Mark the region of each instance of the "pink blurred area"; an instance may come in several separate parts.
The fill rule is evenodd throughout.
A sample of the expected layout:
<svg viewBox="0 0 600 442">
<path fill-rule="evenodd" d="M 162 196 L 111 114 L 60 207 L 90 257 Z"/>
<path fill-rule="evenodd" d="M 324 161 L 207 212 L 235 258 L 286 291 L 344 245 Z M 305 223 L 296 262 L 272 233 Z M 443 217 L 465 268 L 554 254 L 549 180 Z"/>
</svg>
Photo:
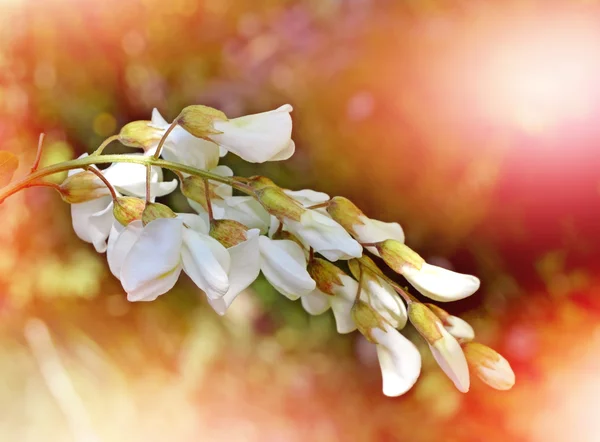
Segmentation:
<svg viewBox="0 0 600 442">
<path fill-rule="evenodd" d="M 596 1 L 489 0 L 417 1 L 140 0 L 95 2 L 84 0 L 0 0 L 0 149 L 15 152 L 21 160 L 20 175 L 28 172 L 40 131 L 46 133 L 45 165 L 91 151 L 128 121 L 149 118 L 154 107 L 171 120 L 186 104 L 214 105 L 232 117 L 292 104 L 297 153 L 289 162 L 251 166 L 228 156 L 225 160 L 240 175 L 265 174 L 289 189 L 311 188 L 350 198 L 371 217 L 403 224 L 408 244 L 429 260 L 481 278 L 483 288 L 471 298 L 443 307 L 473 323 L 479 340 L 496 348 L 512 363 L 518 382 L 511 392 L 494 392 L 475 379 L 468 395 L 456 392 L 413 332 L 407 332 L 425 355 L 422 377 L 413 390 L 401 398 L 384 398 L 374 348 L 358 335 L 338 336 L 331 316 L 311 317 L 261 282 L 237 301 L 225 318 L 217 317 L 188 280 L 153 304 L 129 304 L 102 256 L 73 235 L 68 207 L 48 189 L 33 189 L 9 199 L 0 208 L 0 441 L 162 441 L 545 441 L 599 441 L 596 399 L 600 390 L 600 253 L 600 84 L 600 4 Z M 171 197 L 170 204 L 184 209 L 183 198 Z"/>
</svg>

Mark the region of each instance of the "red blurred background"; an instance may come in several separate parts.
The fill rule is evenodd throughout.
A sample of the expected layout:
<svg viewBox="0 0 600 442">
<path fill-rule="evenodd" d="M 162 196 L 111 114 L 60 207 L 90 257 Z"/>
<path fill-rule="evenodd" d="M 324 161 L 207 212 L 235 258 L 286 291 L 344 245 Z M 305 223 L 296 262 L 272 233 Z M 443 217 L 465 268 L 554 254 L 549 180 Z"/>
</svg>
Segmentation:
<svg viewBox="0 0 600 442">
<path fill-rule="evenodd" d="M 600 390 L 599 328 L 600 114 L 600 6 L 597 1 L 487 0 L 420 1 L 318 0 L 297 1 L 205 0 L 144 0 L 91 2 L 86 0 L 0 0 L 0 148 L 18 153 L 24 174 L 33 160 L 39 132 L 47 133 L 45 164 L 88 153 L 128 121 L 148 118 L 154 106 L 171 119 L 186 105 L 200 103 L 217 107 L 233 117 L 292 103 L 297 154 L 284 164 L 247 165 L 226 156 L 225 161 L 240 175 L 265 174 L 287 188 L 311 188 L 350 198 L 371 217 L 402 223 L 408 244 L 429 259 L 481 277 L 482 288 L 474 297 L 445 307 L 474 323 L 479 340 L 500 350 L 514 366 L 518 383 L 511 392 L 495 392 L 475 381 L 468 395 L 457 393 L 428 356 L 422 377 L 412 392 L 398 399 L 383 398 L 377 361 L 360 336 L 337 336 L 329 316 L 311 318 L 260 280 L 223 320 L 215 315 L 186 280 L 175 291 L 148 305 L 128 304 L 103 259 L 73 235 L 68 207 L 48 190 L 30 190 L 7 201 L 0 210 L 3 228 L 0 232 L 0 434 L 3 440 L 119 440 L 428 441 L 600 441 L 597 400 Z M 184 210 L 184 200 L 173 195 L 169 203 Z"/>
</svg>

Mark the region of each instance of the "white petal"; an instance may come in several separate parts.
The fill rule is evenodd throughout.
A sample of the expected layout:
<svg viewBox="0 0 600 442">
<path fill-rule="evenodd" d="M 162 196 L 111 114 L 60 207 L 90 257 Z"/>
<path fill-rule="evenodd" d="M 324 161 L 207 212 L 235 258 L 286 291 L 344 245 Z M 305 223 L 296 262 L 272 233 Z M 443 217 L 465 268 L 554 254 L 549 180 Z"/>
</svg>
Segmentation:
<svg viewBox="0 0 600 442">
<path fill-rule="evenodd" d="M 399 396 L 407 392 L 416 382 L 419 376 L 421 367 L 421 357 L 419 352 L 415 345 L 396 330 L 388 324 L 384 324 L 385 330 L 377 328 L 372 330 L 373 336 L 378 343 L 376 347 L 383 379 L 383 392 L 386 396 L 393 397 Z"/>
<path fill-rule="evenodd" d="M 108 242 L 107 255 L 107 259 L 111 272 L 115 277 L 120 278 L 120 276 L 122 265 L 126 257 L 140 237 L 143 230 L 143 226 L 141 221 L 133 221 L 126 227 L 121 226 L 120 232 L 119 229 L 120 224 L 114 222 Z"/>
<path fill-rule="evenodd" d="M 267 231 L 270 221 L 270 216 L 258 201 L 250 196 L 235 196 L 226 198 L 222 201 L 216 200 L 213 203 L 213 209 L 215 209 L 215 219 L 232 219 L 241 223 L 250 228 L 256 228 L 263 232 Z"/>
<path fill-rule="evenodd" d="M 477 375 L 487 384 L 493 388 L 499 390 L 510 390 L 514 385 L 516 380 L 514 372 L 506 359 L 500 355 L 498 355 L 498 359 L 494 364 L 487 367 L 480 365 L 476 368 Z"/>
<path fill-rule="evenodd" d="M 291 232 L 295 234 L 304 242 L 314 248 L 315 251 L 321 254 L 330 261 L 336 261 L 339 259 L 349 259 L 362 256 L 362 248 L 358 242 L 354 240 L 342 226 L 327 216 L 314 210 L 307 210 L 303 213 L 300 222 L 289 220 L 285 220 L 285 224 Z"/>
<path fill-rule="evenodd" d="M 232 196 L 232 187 L 229 185 L 221 183 L 216 183 L 217 185 L 213 191 L 220 197 L 224 199 Z M 209 171 L 222 177 L 232 177 L 234 174 L 232 169 L 227 166 L 221 165 Z"/>
<path fill-rule="evenodd" d="M 208 235 L 209 233 L 209 226 L 208 221 L 203 218 L 202 216 L 194 214 L 186 213 L 178 213 L 176 217 L 184 222 L 185 226 L 197 232 L 202 233 Z"/>
<path fill-rule="evenodd" d="M 446 269 L 425 263 L 420 270 L 408 264 L 402 266 L 402 275 L 423 295 L 435 300 L 442 302 L 446 302 L 458 300 L 465 298 L 473 294 L 480 287 L 480 281 L 475 276 L 457 273 Z"/>
<path fill-rule="evenodd" d="M 151 121 L 151 125 L 159 129 L 167 129 L 170 124 L 163 118 L 159 111 L 155 108 L 154 108 L 152 112 Z"/>
<path fill-rule="evenodd" d="M 314 191 L 310 189 L 306 189 L 295 191 L 285 189 L 284 193 L 293 198 L 305 207 L 307 207 L 328 201 L 330 198 L 328 194 L 321 192 Z"/>
<path fill-rule="evenodd" d="M 120 277 L 122 284 L 128 295 L 128 301 L 151 301 L 170 290 L 177 282 L 181 269 L 181 257 L 183 222 L 177 219 L 167 219 L 163 218 L 154 220 L 145 226 L 139 238 L 135 243 L 125 258 L 122 264 Z"/>
<path fill-rule="evenodd" d="M 92 243 L 99 253 L 105 252 L 107 246 L 106 242 L 114 219 L 112 213 L 112 201 L 110 197 L 104 197 L 83 203 L 71 205 L 72 222 L 74 230 L 78 237 L 85 242 Z"/>
<path fill-rule="evenodd" d="M 331 306 L 336 322 L 336 326 L 338 333 L 343 334 L 349 333 L 353 331 L 357 328 L 351 314 L 352 307 L 353 307 L 358 287 L 358 282 L 346 275 L 342 275 L 340 278 L 342 282 L 343 286 L 334 285 L 332 290 L 335 295 L 330 298 Z"/>
<path fill-rule="evenodd" d="M 464 342 L 473 340 L 475 338 L 475 334 L 474 330 L 470 324 L 462 319 L 458 317 L 450 315 L 446 319 L 446 323 L 445 327 L 451 335 L 460 341 Z"/>
<path fill-rule="evenodd" d="M 301 302 L 303 307 L 309 314 L 314 315 L 319 315 L 327 311 L 330 307 L 330 300 L 331 296 L 326 294 L 316 288 L 313 291 L 301 297 Z"/>
<path fill-rule="evenodd" d="M 290 140 L 286 148 L 285 148 L 278 153 L 273 156 L 269 161 L 281 161 L 286 160 L 292 157 L 295 152 L 295 142 L 292 140 Z"/>
<path fill-rule="evenodd" d="M 199 288 L 203 290 L 209 298 L 215 299 L 224 296 L 229 289 L 229 283 L 227 274 L 230 267 L 230 257 L 225 247 L 212 237 L 184 227 L 183 236 L 183 245 L 181 253 L 184 270 Z"/>
<path fill-rule="evenodd" d="M 405 237 L 402 227 L 397 222 L 384 222 L 362 216 L 361 220 L 364 224 L 357 224 L 352 227 L 356 235 L 356 239 L 361 243 L 374 243 L 384 241 L 388 239 L 393 239 L 398 241 L 404 243 Z M 375 247 L 369 247 L 368 250 L 379 257 L 379 253 Z"/>
<path fill-rule="evenodd" d="M 164 145 L 161 154 L 167 161 L 178 162 L 193 167 L 204 170 L 210 170 L 217 166 L 219 159 L 219 146 L 210 141 L 195 137 L 184 129 L 178 126 L 172 131 Z"/>
<path fill-rule="evenodd" d="M 466 359 L 462 349 L 457 340 L 447 331 L 442 327 L 438 328 L 443 337 L 434 343 L 434 345 L 429 345 L 431 351 L 438 364 L 449 378 L 451 379 L 458 390 L 464 393 L 468 392 L 470 385 L 470 380 L 469 371 Z"/>
<path fill-rule="evenodd" d="M 407 319 L 407 311 L 405 305 L 393 288 L 379 277 L 370 275 L 364 278 L 363 283 L 363 291 L 360 298 L 367 302 L 395 328 L 402 328 L 406 325 Z"/>
<path fill-rule="evenodd" d="M 141 185 L 145 188 L 146 176 L 146 167 L 140 164 L 126 163 L 113 163 L 112 165 L 102 171 L 103 175 L 114 187 L 121 188 L 127 191 L 128 188 L 135 188 Z"/>
<path fill-rule="evenodd" d="M 228 291 L 222 298 L 216 299 L 208 298 L 208 301 L 218 314 L 223 315 L 238 295 L 256 280 L 260 272 L 259 229 L 252 229 L 247 231 L 247 240 L 241 243 L 227 249 L 231 258 L 231 266 L 228 277 L 230 286 Z"/>
<path fill-rule="evenodd" d="M 214 121 L 214 128 L 223 133 L 209 136 L 212 140 L 229 151 L 252 163 L 258 163 L 288 158 L 292 151 L 290 144 L 292 127 L 292 121 L 289 113 L 293 109 L 288 104 L 273 111 L 242 117 L 225 121 Z"/>
<path fill-rule="evenodd" d="M 288 298 L 294 300 L 313 291 L 316 285 L 306 269 L 307 265 L 305 256 L 301 247 L 293 241 L 287 240 L 273 240 L 265 236 L 260 236 L 259 240 L 261 257 L 261 270 L 271 285 Z"/>
</svg>

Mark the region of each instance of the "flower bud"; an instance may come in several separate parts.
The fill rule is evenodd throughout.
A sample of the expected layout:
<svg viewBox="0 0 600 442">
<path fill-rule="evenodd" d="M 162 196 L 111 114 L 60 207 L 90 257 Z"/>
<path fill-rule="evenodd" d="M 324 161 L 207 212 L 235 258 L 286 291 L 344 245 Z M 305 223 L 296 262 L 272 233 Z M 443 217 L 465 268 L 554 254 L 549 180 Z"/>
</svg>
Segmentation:
<svg viewBox="0 0 600 442">
<path fill-rule="evenodd" d="M 445 373 L 452 381 L 458 390 L 464 393 L 469 390 L 470 383 L 468 367 L 465 357 L 458 341 L 446 330 L 441 322 L 433 312 L 422 303 L 413 302 L 409 304 L 408 315 L 411 322 L 415 328 L 426 341 L 436 361 Z"/>
<path fill-rule="evenodd" d="M 214 129 L 213 122 L 216 120 L 221 120 L 226 121 L 228 120 L 225 114 L 217 109 L 202 105 L 192 105 L 183 109 L 177 119 L 180 126 L 196 137 L 210 140 L 208 136 L 221 133 L 220 131 Z"/>
<path fill-rule="evenodd" d="M 475 372 L 480 379 L 491 387 L 498 390 L 509 390 L 515 384 L 515 375 L 508 361 L 498 353 L 492 349 L 482 344 L 475 342 L 470 342 L 463 345 L 463 350 L 469 365 Z"/>
<path fill-rule="evenodd" d="M 206 197 L 206 183 L 204 179 L 194 176 L 188 176 L 181 183 L 181 190 L 184 196 L 193 201 L 201 205 L 205 211 L 208 211 L 208 207 Z M 214 190 L 214 186 L 209 185 L 209 195 L 211 199 L 222 199 Z"/>
<path fill-rule="evenodd" d="M 286 218 L 299 222 L 306 209 L 302 207 L 292 198 L 283 192 L 282 188 L 276 187 L 265 187 L 256 191 L 255 195 L 257 199 L 265 209 L 270 214 L 281 220 Z"/>
<path fill-rule="evenodd" d="M 384 320 L 380 314 L 364 302 L 360 301 L 355 303 L 351 311 L 352 318 L 356 324 L 357 328 L 366 339 L 375 344 L 378 344 L 377 340 L 373 337 L 372 333 L 373 329 L 380 329 L 384 330 Z"/>
<path fill-rule="evenodd" d="M 119 136 L 119 140 L 123 145 L 136 148 L 141 148 L 146 151 L 159 142 L 162 137 L 164 131 L 162 131 L 152 126 L 150 121 L 134 121 L 125 125 L 120 131 Z"/>
<path fill-rule="evenodd" d="M 442 322 L 446 330 L 455 338 L 461 342 L 465 342 L 473 340 L 475 336 L 474 330 L 469 323 L 458 317 L 450 314 L 441 308 L 433 304 L 425 304 Z"/>
<path fill-rule="evenodd" d="M 333 264 L 328 261 L 318 258 L 314 258 L 308 263 L 308 267 L 307 269 L 309 274 L 316 283 L 318 289 L 324 293 L 335 297 L 334 289 L 334 285 L 343 286 L 343 283 L 340 277 L 346 275 L 343 271 Z"/>
<path fill-rule="evenodd" d="M 131 197 L 118 197 L 114 203 L 113 212 L 114 217 L 118 222 L 124 226 L 126 226 L 130 223 L 137 220 L 141 220 L 145 207 L 145 201 L 139 198 Z"/>
<path fill-rule="evenodd" d="M 439 327 L 444 327 L 436 315 L 428 308 L 423 304 L 419 302 L 411 302 L 408 307 L 408 316 L 410 321 L 422 337 L 431 345 L 432 345 L 443 337 L 439 330 Z"/>
<path fill-rule="evenodd" d="M 162 218 L 176 218 L 177 216 L 168 206 L 158 203 L 147 203 L 145 208 L 143 211 L 141 219 L 144 226 L 157 219 Z"/>
<path fill-rule="evenodd" d="M 425 306 L 431 310 L 441 321 L 445 324 L 447 320 L 451 315 L 447 312 L 438 306 L 430 303 L 426 303 Z"/>
<path fill-rule="evenodd" d="M 336 196 L 330 200 L 327 207 L 327 211 L 331 217 L 341 225 L 350 233 L 354 236 L 356 236 L 356 232 L 354 230 L 354 226 L 359 225 L 365 225 L 362 219 L 366 219 L 364 213 L 353 203 L 347 198 Z"/>
<path fill-rule="evenodd" d="M 264 189 L 262 188 L 271 187 L 278 187 L 271 179 L 263 176 L 254 176 L 249 179 L 249 183 L 248 184 L 255 190 Z"/>
<path fill-rule="evenodd" d="M 382 258 L 391 269 L 398 273 L 402 273 L 404 264 L 409 264 L 419 270 L 420 270 L 425 262 L 423 258 L 407 246 L 404 244 L 396 240 L 389 239 L 376 244 L 377 250 Z"/>
<path fill-rule="evenodd" d="M 247 227 L 238 221 L 226 219 L 220 220 L 212 220 L 210 228 L 210 236 L 214 238 L 221 243 L 224 247 L 229 248 L 241 243 L 247 240 Z"/>
<path fill-rule="evenodd" d="M 84 203 L 104 196 L 110 195 L 110 192 L 106 185 L 92 172 L 88 171 L 82 171 L 66 178 L 60 186 L 60 194 L 62 199 L 66 202 L 72 204 Z"/>
<path fill-rule="evenodd" d="M 362 271 L 365 272 L 365 271 L 377 276 L 384 278 L 385 276 L 381 271 L 377 265 L 371 258 L 366 255 L 362 255 L 361 257 L 350 260 L 348 262 L 352 275 L 358 280 L 360 273 L 360 268 L 362 265 Z"/>
</svg>

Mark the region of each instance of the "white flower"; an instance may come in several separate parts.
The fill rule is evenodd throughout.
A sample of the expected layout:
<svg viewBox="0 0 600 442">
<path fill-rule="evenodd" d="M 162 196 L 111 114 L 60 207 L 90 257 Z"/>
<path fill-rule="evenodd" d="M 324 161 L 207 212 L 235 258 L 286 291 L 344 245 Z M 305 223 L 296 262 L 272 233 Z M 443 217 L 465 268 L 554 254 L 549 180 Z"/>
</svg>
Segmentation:
<svg viewBox="0 0 600 442">
<path fill-rule="evenodd" d="M 377 342 L 376 347 L 383 380 L 383 393 L 387 396 L 392 397 L 396 397 L 401 395 L 408 391 L 416 382 L 419 376 L 421 367 L 421 356 L 416 346 L 393 327 L 383 321 L 383 329 L 374 327 L 371 331 L 372 336 Z"/>
<path fill-rule="evenodd" d="M 226 311 L 239 294 L 255 281 L 259 274 L 261 267 L 261 259 L 259 247 L 260 233 L 258 229 L 251 229 L 246 232 L 247 240 L 227 249 L 231 262 L 228 276 L 230 288 L 223 297 L 214 299 L 209 297 L 208 301 L 215 311 L 220 315 L 224 315 Z"/>
<path fill-rule="evenodd" d="M 383 317 L 393 328 L 401 329 L 405 326 L 408 318 L 406 307 L 404 303 L 393 288 L 381 278 L 367 269 L 363 269 L 363 273 L 361 299 Z"/>
<path fill-rule="evenodd" d="M 351 314 L 358 288 L 358 283 L 354 279 L 347 275 L 339 275 L 341 285 L 333 284 L 331 291 L 333 295 L 326 294 L 317 287 L 311 292 L 301 297 L 301 301 L 304 308 L 309 314 L 316 315 L 322 314 L 331 307 L 335 318 L 338 333 L 345 334 L 354 331 L 357 327 L 353 319 Z"/>
<path fill-rule="evenodd" d="M 261 269 L 269 283 L 281 293 L 290 299 L 295 300 L 302 296 L 309 294 L 314 290 L 316 285 L 314 280 L 310 276 L 306 268 L 307 266 L 305 254 L 302 248 L 296 242 L 289 240 L 274 240 L 264 235 L 259 238 L 261 261 Z"/>
<path fill-rule="evenodd" d="M 276 161 L 288 159 L 292 156 L 295 150 L 295 145 L 291 139 L 292 125 L 290 114 L 293 106 L 285 105 L 272 111 L 246 116 L 225 121 L 217 119 L 213 122 L 214 129 L 222 133 L 216 134 L 210 134 L 208 137 L 223 148 L 239 156 L 246 161 L 253 163 L 260 163 L 268 161 Z"/>
<path fill-rule="evenodd" d="M 209 170 L 217 167 L 220 154 L 220 150 L 218 145 L 214 143 L 194 136 L 180 126 L 176 126 L 166 139 L 161 152 L 161 156 L 169 161 L 177 162 L 203 170 Z M 170 125 L 161 115 L 157 109 L 153 109 L 152 116 L 151 125 L 161 131 L 162 137 Z M 152 155 L 158 146 L 158 142 L 147 152 Z"/>
<path fill-rule="evenodd" d="M 515 375 L 508 361 L 502 356 L 494 350 L 482 344 L 475 342 L 470 342 L 464 345 L 464 352 L 469 365 L 480 379 L 491 387 L 500 390 L 509 390 L 515 384 Z"/>
<path fill-rule="evenodd" d="M 204 291 L 209 298 L 216 299 L 223 297 L 230 288 L 228 276 L 231 260 L 229 253 L 217 240 L 202 232 L 208 230 L 199 216 L 179 216 L 175 218 L 159 218 L 142 227 L 139 221 L 131 222 L 114 241 L 110 241 L 110 249 L 108 253 L 109 266 L 114 274 L 119 277 L 130 301 L 151 301 L 170 290 L 176 283 L 182 270 L 186 272 L 198 287 Z"/>
<path fill-rule="evenodd" d="M 359 243 L 377 243 L 389 239 L 393 239 L 404 243 L 405 237 L 402 227 L 397 222 L 384 222 L 366 217 L 363 215 L 359 217 L 361 222 L 354 225 L 353 228 L 354 236 Z M 376 247 L 366 247 L 369 251 L 379 257 L 379 253 Z"/>
<path fill-rule="evenodd" d="M 331 261 L 336 261 L 340 259 L 349 259 L 362 256 L 362 248 L 358 242 L 354 240 L 342 226 L 329 217 L 315 210 L 306 210 L 302 213 L 300 221 L 296 221 L 291 219 L 285 219 L 284 222 L 289 231 L 296 235 L 306 244 Z"/>
<path fill-rule="evenodd" d="M 327 206 L 327 212 L 335 220 L 348 230 L 357 241 L 362 244 L 382 242 L 388 240 L 394 240 L 404 244 L 405 237 L 403 230 L 399 224 L 394 222 L 384 222 L 367 217 L 353 202 L 344 197 L 336 196 L 330 200 Z M 376 247 L 370 246 L 366 248 L 372 253 L 380 257 L 379 252 Z"/>
<path fill-rule="evenodd" d="M 93 244 L 99 253 L 105 252 L 107 247 L 107 239 L 114 221 L 113 212 L 113 204 L 111 196 L 104 196 L 97 199 L 82 203 L 71 205 L 72 222 L 74 230 L 78 237 L 84 241 Z M 146 170 L 144 165 L 125 163 L 116 163 L 101 172 L 119 193 L 141 197 L 145 196 Z M 177 186 L 177 181 L 162 182 L 162 169 L 153 166 L 151 173 L 151 196 L 163 196 L 172 192 Z M 80 168 L 69 172 L 69 176 L 82 171 Z M 80 159 L 88 155 L 84 154 Z"/>
<path fill-rule="evenodd" d="M 425 263 L 424 262 L 419 270 L 413 265 L 406 263 L 401 267 L 401 274 L 421 293 L 429 298 L 442 302 L 446 302 L 458 300 L 468 297 L 477 291 L 480 285 L 480 281 L 477 277 L 470 275 L 457 273 L 443 268 Z"/>
<path fill-rule="evenodd" d="M 466 358 L 460 345 L 456 339 L 444 328 L 441 322 L 436 322 L 437 328 L 442 337 L 438 339 L 432 344 L 428 345 L 436 361 L 445 373 L 452 381 L 458 390 L 464 393 L 468 392 L 470 385 L 469 371 Z"/>
<path fill-rule="evenodd" d="M 451 335 L 461 342 L 470 341 L 475 338 L 475 334 L 474 330 L 470 324 L 457 316 L 450 315 L 444 319 L 444 325 L 446 329 Z"/>
</svg>

